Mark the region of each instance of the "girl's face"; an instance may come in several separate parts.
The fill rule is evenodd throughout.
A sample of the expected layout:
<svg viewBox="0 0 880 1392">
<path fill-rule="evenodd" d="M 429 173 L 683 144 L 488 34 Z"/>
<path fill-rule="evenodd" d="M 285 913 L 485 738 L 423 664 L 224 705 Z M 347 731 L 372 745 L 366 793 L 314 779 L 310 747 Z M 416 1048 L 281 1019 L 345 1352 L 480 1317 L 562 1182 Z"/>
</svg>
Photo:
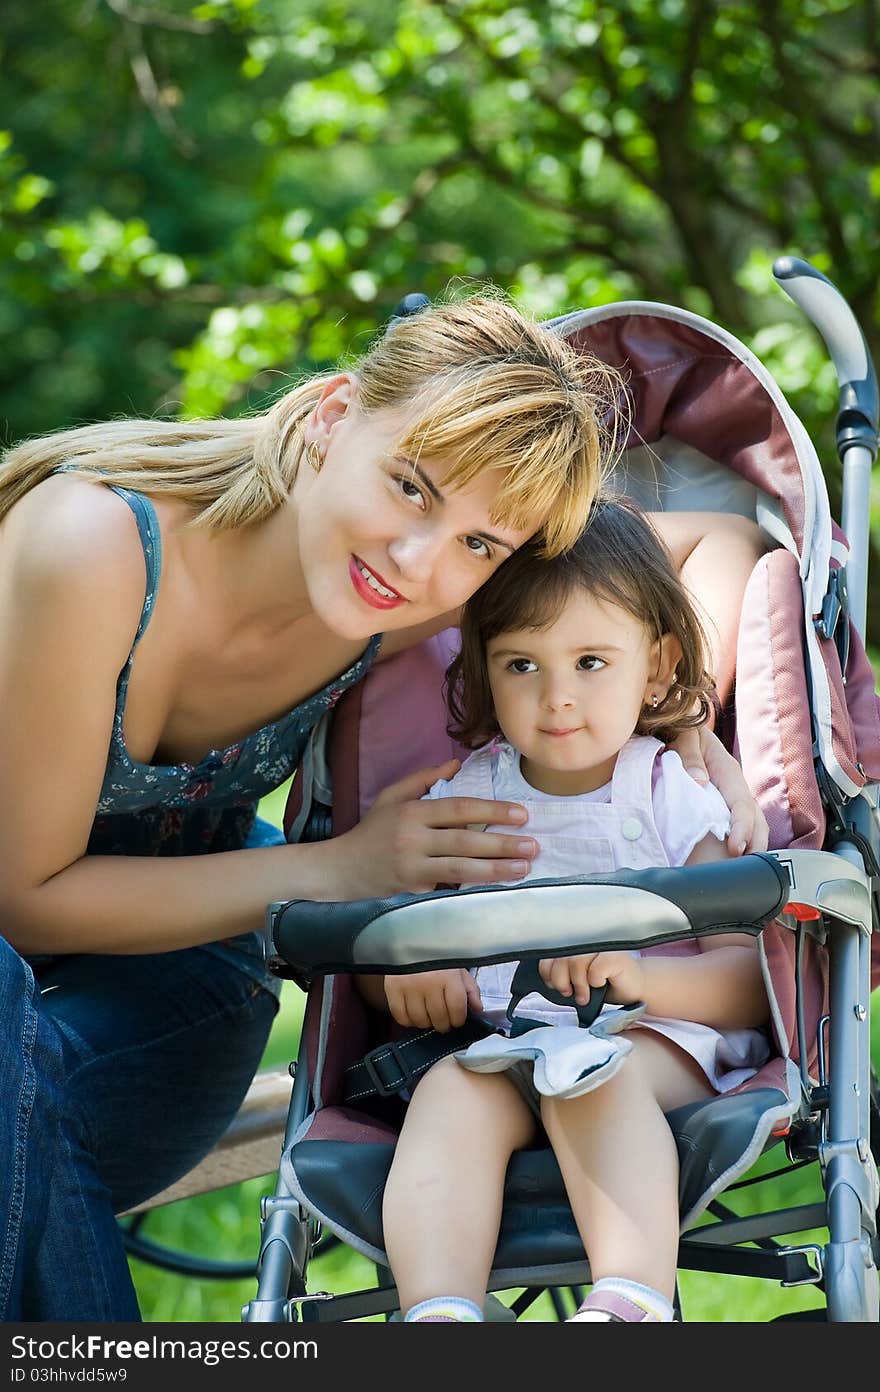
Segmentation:
<svg viewBox="0 0 880 1392">
<path fill-rule="evenodd" d="M 346 638 L 361 639 L 379 631 L 408 628 L 457 609 L 532 532 L 497 526 L 490 519 L 500 483 L 490 470 L 466 489 L 442 488 L 443 462 L 424 458 L 417 464 L 401 455 L 396 446 L 406 420 L 402 412 L 389 410 L 365 416 L 356 405 L 354 379 L 344 375 L 336 378 L 306 426 L 305 442 L 317 444 L 324 458 L 320 472 L 314 473 L 304 458 L 294 489 L 303 581 L 312 609 L 331 630 Z"/>
<path fill-rule="evenodd" d="M 661 700 L 667 691 L 680 650 L 670 634 L 654 642 L 645 626 L 625 609 L 579 590 L 571 594 L 554 624 L 543 630 L 528 629 L 500 634 L 487 643 L 487 668 L 497 721 L 509 742 L 520 752 L 522 774 L 532 786 L 547 793 L 565 796 L 597 790 L 611 779 L 618 752 L 634 732 L 644 706 L 655 692 Z"/>
</svg>

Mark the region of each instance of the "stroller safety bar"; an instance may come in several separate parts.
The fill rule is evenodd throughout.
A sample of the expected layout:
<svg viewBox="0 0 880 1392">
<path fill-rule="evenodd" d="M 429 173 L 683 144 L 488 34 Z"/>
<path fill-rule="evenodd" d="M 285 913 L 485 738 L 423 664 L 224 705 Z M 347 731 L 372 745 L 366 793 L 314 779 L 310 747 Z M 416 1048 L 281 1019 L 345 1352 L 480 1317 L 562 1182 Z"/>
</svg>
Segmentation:
<svg viewBox="0 0 880 1392">
<path fill-rule="evenodd" d="M 322 975 L 349 971 L 397 973 L 469 963 L 473 965 L 627 946 L 638 947 L 733 930 L 756 934 L 783 910 L 790 898 L 797 853 L 785 853 L 786 866 L 772 853 L 747 855 L 738 860 L 677 868 L 655 868 L 504 886 L 478 886 L 342 903 L 295 900 L 269 905 L 266 923 L 267 960 L 275 974 L 292 976 L 302 984 Z M 837 857 L 829 856 L 837 880 L 848 868 Z"/>
</svg>

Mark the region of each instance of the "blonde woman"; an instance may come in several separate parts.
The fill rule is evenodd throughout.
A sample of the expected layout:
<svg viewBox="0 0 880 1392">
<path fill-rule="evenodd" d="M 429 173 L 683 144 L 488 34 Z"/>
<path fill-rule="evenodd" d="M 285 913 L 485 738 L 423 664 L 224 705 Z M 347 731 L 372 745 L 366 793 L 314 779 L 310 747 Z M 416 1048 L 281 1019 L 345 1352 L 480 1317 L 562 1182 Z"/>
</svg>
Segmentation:
<svg viewBox="0 0 880 1392">
<path fill-rule="evenodd" d="M 0 1117 L 0 1319 L 129 1320 L 140 1316 L 113 1215 L 173 1181 L 207 1152 L 233 1116 L 259 1062 L 277 1003 L 259 955 L 257 934 L 267 902 L 296 895 L 325 899 L 366 897 L 450 882 L 489 882 L 526 874 L 536 849 L 519 807 L 497 803 L 418 800 L 450 767 L 431 768 L 395 786 L 348 835 L 319 845 L 293 846 L 255 818 L 256 801 L 290 775 L 319 716 L 379 658 L 455 622 L 460 605 L 527 539 L 537 536 L 549 555 L 565 549 L 581 531 L 610 447 L 599 426 L 615 390 L 610 374 L 497 298 L 478 296 L 400 320 L 354 369 L 307 381 L 256 418 L 183 423 L 124 421 L 73 430 L 13 448 L 0 469 L 0 930 L 0 1042 L 5 1072 Z M 721 519 L 695 514 L 664 534 L 691 587 L 723 573 L 727 595 L 703 600 L 722 633 L 757 553 L 756 537 Z M 735 764 L 708 733 L 676 746 L 692 769 L 706 765 L 732 809 L 736 848 L 764 846 L 767 831 Z M 510 835 L 473 832 L 468 823 L 510 825 Z"/>
</svg>

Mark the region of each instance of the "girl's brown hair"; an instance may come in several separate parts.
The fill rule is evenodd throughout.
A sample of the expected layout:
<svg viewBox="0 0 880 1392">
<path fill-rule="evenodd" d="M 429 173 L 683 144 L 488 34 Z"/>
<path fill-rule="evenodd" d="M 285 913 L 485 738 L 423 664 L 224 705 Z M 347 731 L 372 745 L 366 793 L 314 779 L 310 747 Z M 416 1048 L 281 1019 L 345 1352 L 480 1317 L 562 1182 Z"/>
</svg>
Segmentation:
<svg viewBox="0 0 880 1392">
<path fill-rule="evenodd" d="M 500 733 L 491 696 L 486 659 L 487 643 L 502 633 L 526 629 L 539 630 L 550 627 L 573 592 L 579 589 L 621 607 L 646 626 L 652 642 L 667 633 L 676 637 L 683 655 L 676 665 L 676 680 L 656 708 L 644 707 L 635 733 L 670 741 L 682 730 L 703 724 L 716 700 L 713 681 L 707 670 L 707 645 L 702 625 L 664 545 L 645 515 L 626 499 L 605 497 L 596 502 L 587 526 L 571 548 L 548 560 L 530 541 L 502 564 L 465 605 L 461 625 L 461 649 L 446 672 L 447 697 L 451 720 L 448 733 L 466 747 L 475 748 Z"/>
<path fill-rule="evenodd" d="M 535 532 L 542 551 L 550 556 L 573 545 L 616 448 L 623 403 L 620 379 L 614 370 L 571 347 L 559 333 L 530 321 L 499 295 L 487 293 L 433 305 L 413 316 L 397 319 L 353 368 L 358 380 L 358 405 L 368 415 L 386 408 L 406 408 L 405 425 L 398 447 L 411 458 L 427 455 L 450 461 L 443 484 L 462 488 L 488 468 L 497 472 L 501 483 L 493 522 Z M 190 501 L 196 512 L 189 526 L 222 530 L 261 522 L 286 499 L 304 452 L 303 425 L 330 377 L 314 376 L 283 396 L 264 414 L 243 418 L 176 422 L 124 420 L 72 429 L 25 443 L 7 452 L 0 467 L 0 520 L 21 496 L 63 464 L 80 475 L 157 495 L 170 495 Z"/>
</svg>

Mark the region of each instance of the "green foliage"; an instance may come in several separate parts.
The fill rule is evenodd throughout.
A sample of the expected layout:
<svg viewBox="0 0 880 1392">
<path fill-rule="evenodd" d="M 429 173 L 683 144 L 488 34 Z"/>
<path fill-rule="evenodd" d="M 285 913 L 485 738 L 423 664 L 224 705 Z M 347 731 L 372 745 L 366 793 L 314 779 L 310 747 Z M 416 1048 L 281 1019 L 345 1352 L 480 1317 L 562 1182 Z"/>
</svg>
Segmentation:
<svg viewBox="0 0 880 1392">
<path fill-rule="evenodd" d="M 48 0 L 38 16 L 19 6 L 7 21 L 4 54 L 7 133 L 0 144 L 0 203 L 4 321 L 10 344 L 0 380 L 0 411 L 12 437 L 128 410 L 196 414 L 255 408 L 291 375 L 320 368 L 363 346 L 403 292 L 490 278 L 542 315 L 626 296 L 681 302 L 768 350 L 812 432 L 826 442 L 835 395 L 822 348 L 773 284 L 768 270 L 774 254 L 799 252 L 832 273 L 877 344 L 876 205 L 880 188 L 876 108 L 877 63 L 869 0 L 806 3 L 802 0 L 633 0 L 613 5 L 596 0 L 403 0 L 392 6 L 373 0 L 222 0 L 141 7 L 128 0 L 79 7 Z"/>
<path fill-rule="evenodd" d="M 799 253 L 830 273 L 855 310 L 876 355 L 880 335 L 875 233 L 880 182 L 876 49 L 873 0 L 522 0 L 397 0 L 213 0 L 209 3 L 45 0 L 38 13 L 19 5 L 7 16 L 3 46 L 5 112 L 0 119 L 0 436 L 9 440 L 123 413 L 198 416 L 260 409 L 297 378 L 362 351 L 403 293 L 497 283 L 539 318 L 624 297 L 678 303 L 716 320 L 751 345 L 774 372 L 818 447 L 836 512 L 841 488 L 833 434 L 837 387 L 824 345 L 771 279 L 774 256 Z M 880 565 L 871 579 L 872 638 L 880 642 Z"/>
</svg>

